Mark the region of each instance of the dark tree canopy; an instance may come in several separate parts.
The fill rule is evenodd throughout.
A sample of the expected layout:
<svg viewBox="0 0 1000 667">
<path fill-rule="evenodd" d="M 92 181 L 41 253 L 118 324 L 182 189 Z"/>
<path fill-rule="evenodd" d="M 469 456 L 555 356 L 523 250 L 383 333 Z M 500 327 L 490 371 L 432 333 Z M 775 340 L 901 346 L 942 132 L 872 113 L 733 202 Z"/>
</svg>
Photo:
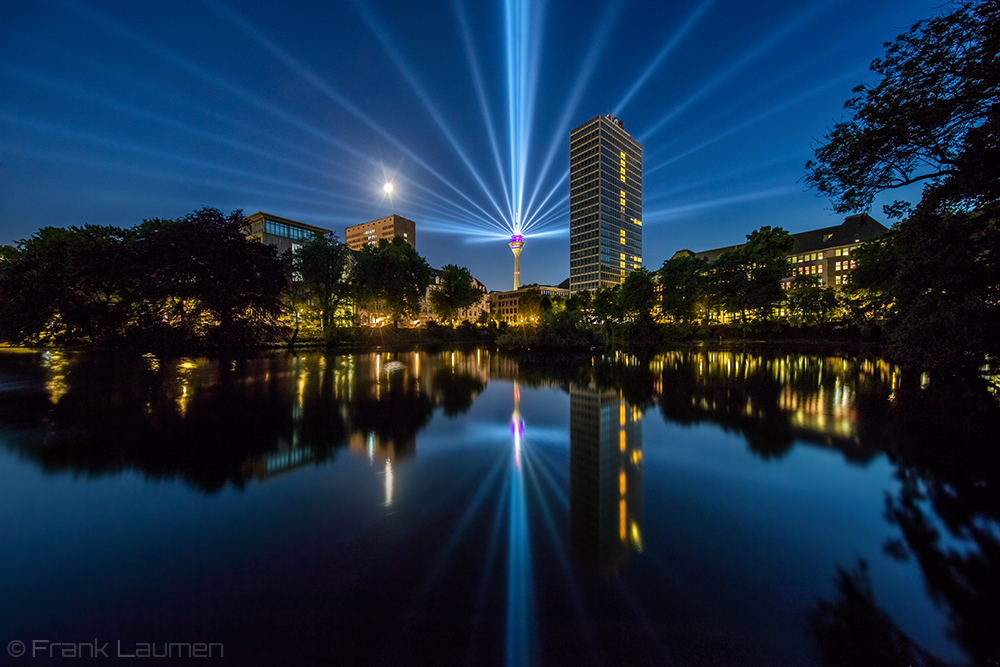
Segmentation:
<svg viewBox="0 0 1000 667">
<path fill-rule="evenodd" d="M 886 57 L 872 61 L 871 70 L 880 76 L 874 85 L 860 84 L 845 105 L 849 119 L 837 122 L 815 152 L 815 160 L 807 163 L 807 183 L 832 199 L 838 212 L 868 209 L 877 193 L 919 182 L 948 183 L 959 197 L 980 204 L 997 199 L 1000 170 L 1000 148 L 997 137 L 1000 121 L 1000 7 L 994 0 L 976 0 L 948 4 L 950 12 L 917 23 L 886 46 Z"/>
<path fill-rule="evenodd" d="M 351 274 L 351 281 L 357 302 L 370 309 L 383 308 L 389 315 L 394 325 L 398 325 L 404 316 L 411 316 L 419 312 L 421 298 L 432 279 L 432 270 L 425 260 L 405 240 L 397 236 L 390 242 L 382 238 L 377 245 L 366 246 L 356 254 L 356 262 Z"/>
<path fill-rule="evenodd" d="M 706 263 L 693 256 L 681 255 L 665 261 L 659 272 L 661 287 L 661 306 L 662 312 L 677 321 L 685 323 L 697 318 L 699 305 L 705 295 L 706 289 Z"/>
<path fill-rule="evenodd" d="M 904 217 L 887 235 L 862 247 L 848 293 L 850 307 L 866 317 L 880 316 L 892 356 L 902 363 L 949 372 L 979 367 L 988 355 L 1000 356 L 1000 241 L 1000 4 L 993 0 L 971 0 L 949 4 L 945 14 L 919 22 L 886 47 L 886 56 L 873 62 L 871 69 L 881 77 L 874 86 L 860 85 L 846 105 L 851 118 L 835 125 L 807 167 L 807 182 L 832 199 L 837 211 L 866 210 L 878 193 L 921 181 L 925 184 L 921 200 L 914 209 L 900 202 L 885 208 L 890 217 Z"/>
<path fill-rule="evenodd" d="M 479 301 L 483 295 L 483 291 L 475 285 L 471 273 L 467 268 L 450 264 L 443 267 L 440 274 L 440 283 L 436 288 L 432 289 L 428 297 L 430 305 L 435 314 L 443 322 L 449 322 L 456 319 L 459 311 L 472 305 Z"/>
<path fill-rule="evenodd" d="M 833 289 L 822 287 L 819 277 L 811 275 L 796 275 L 792 281 L 790 286 L 785 295 L 789 322 L 795 326 L 804 324 L 815 325 L 827 322 L 838 305 L 837 293 Z"/>
<path fill-rule="evenodd" d="M 301 299 L 291 298 L 292 306 L 299 309 L 304 305 L 315 305 L 324 337 L 328 342 L 334 327 L 338 310 L 350 297 L 351 287 L 349 280 L 352 261 L 347 245 L 340 242 L 334 232 L 326 234 L 315 234 L 299 246 L 287 251 L 284 257 L 286 271 L 290 274 L 291 282 L 289 291 L 293 297 L 301 292 L 305 298 Z"/>
<path fill-rule="evenodd" d="M 720 297 L 726 309 L 732 313 L 739 313 L 742 321 L 746 321 L 751 313 L 757 320 L 765 320 L 770 318 L 775 308 L 784 298 L 781 282 L 789 274 L 790 266 L 787 256 L 791 251 L 794 241 L 786 231 L 779 227 L 764 226 L 747 235 L 747 243 L 723 255 L 711 265 L 710 290 Z"/>
<path fill-rule="evenodd" d="M 640 268 L 630 272 L 625 278 L 618 293 L 618 304 L 621 317 L 631 321 L 644 321 L 648 322 L 652 320 L 652 312 L 657 302 L 656 285 L 654 280 L 655 274 L 644 268 Z"/>
<path fill-rule="evenodd" d="M 5 305 L 0 316 L 0 336 L 10 342 L 97 345 L 196 344 L 246 344 L 273 338 L 285 278 L 272 247 L 247 240 L 241 228 L 245 221 L 239 210 L 226 217 L 216 209 L 206 208 L 176 220 L 150 219 L 129 230 L 91 225 L 65 228 L 45 227 L 7 253 L 0 265 L 0 300 Z"/>
</svg>

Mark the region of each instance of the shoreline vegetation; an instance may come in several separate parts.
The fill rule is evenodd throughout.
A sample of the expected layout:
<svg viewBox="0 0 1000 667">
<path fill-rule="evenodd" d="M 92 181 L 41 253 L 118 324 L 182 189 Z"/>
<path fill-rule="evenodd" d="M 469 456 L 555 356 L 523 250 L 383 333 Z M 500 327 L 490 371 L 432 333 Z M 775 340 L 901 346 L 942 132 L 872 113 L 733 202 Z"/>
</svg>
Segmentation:
<svg viewBox="0 0 1000 667">
<path fill-rule="evenodd" d="M 795 243 L 784 228 L 763 226 L 747 235 L 747 241 L 710 261 L 678 253 L 655 271 L 640 267 L 593 292 L 576 290 L 565 300 L 526 290 L 512 310 L 486 305 L 487 296 L 466 267 L 447 265 L 437 272 L 401 237 L 352 251 L 332 234 L 317 234 L 279 256 L 274 247 L 248 240 L 246 217 L 209 207 L 175 220 L 153 218 L 131 228 L 94 225 L 43 228 L 30 238 L 0 249 L 0 340 L 18 344 L 114 350 L 183 350 L 250 349 L 318 344 L 335 349 L 407 349 L 417 345 L 485 345 L 507 350 L 653 350 L 679 344 L 873 344 L 888 362 L 945 376 L 976 374 L 1000 362 L 1000 79 L 996 76 L 1000 5 L 986 0 L 955 0 L 901 34 L 871 66 L 877 82 L 858 85 L 845 105 L 846 118 L 836 123 L 813 150 L 815 158 L 805 165 L 807 184 L 830 199 L 836 212 L 868 212 L 878 195 L 921 182 L 925 188 L 916 206 L 901 200 L 882 208 L 893 228 L 851 250 L 850 271 L 834 288 L 815 275 L 793 274 L 789 256 Z M 432 313 L 437 323 L 408 329 Z M 479 311 L 476 321 L 457 322 L 471 309 Z M 391 325 L 364 329 L 366 323 Z"/>
</svg>

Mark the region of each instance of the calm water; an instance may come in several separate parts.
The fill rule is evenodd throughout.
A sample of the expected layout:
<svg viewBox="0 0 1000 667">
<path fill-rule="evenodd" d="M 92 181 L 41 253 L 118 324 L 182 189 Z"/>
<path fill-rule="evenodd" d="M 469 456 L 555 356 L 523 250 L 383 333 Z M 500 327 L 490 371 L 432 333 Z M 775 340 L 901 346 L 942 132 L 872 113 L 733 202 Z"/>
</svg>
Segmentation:
<svg viewBox="0 0 1000 667">
<path fill-rule="evenodd" d="M 209 645 L 233 664 L 767 665 L 989 663 L 1000 655 L 1000 513 L 997 400 L 983 388 L 943 388 L 909 377 L 877 359 L 726 352 L 676 352 L 649 358 L 521 359 L 480 352 L 347 355 L 278 353 L 248 358 L 128 358 L 49 352 L 0 352 L 0 644 L 18 640 L 50 662 L 69 648 L 89 656 L 93 640 L 110 655 L 166 652 L 168 643 Z"/>
</svg>

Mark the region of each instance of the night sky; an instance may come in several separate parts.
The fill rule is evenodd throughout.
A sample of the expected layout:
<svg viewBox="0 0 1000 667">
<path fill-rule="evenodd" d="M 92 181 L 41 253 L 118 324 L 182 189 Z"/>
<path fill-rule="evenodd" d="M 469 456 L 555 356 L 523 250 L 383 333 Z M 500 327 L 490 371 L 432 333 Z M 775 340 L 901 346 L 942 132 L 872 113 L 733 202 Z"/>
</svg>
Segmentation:
<svg viewBox="0 0 1000 667">
<path fill-rule="evenodd" d="M 513 258 L 505 242 L 515 209 L 526 226 L 521 281 L 556 284 L 568 277 L 568 130 L 599 114 L 614 113 L 644 148 L 644 265 L 655 270 L 679 248 L 701 250 L 741 242 L 750 231 L 767 223 L 795 232 L 841 223 L 828 201 L 805 189 L 803 168 L 813 145 L 838 118 L 855 84 L 875 81 L 867 66 L 898 33 L 936 11 L 931 0 L 638 1 L 634 2 L 401 1 L 291 0 L 287 2 L 146 1 L 66 2 L 0 0 L 0 245 L 28 237 L 43 225 L 106 224 L 130 227 L 149 217 L 179 217 L 205 206 L 265 212 L 333 229 L 342 240 L 345 227 L 396 212 L 417 222 L 417 249 L 432 265 L 463 264 L 491 289 L 510 289 Z M 880 207 L 889 197 L 877 201 L 872 215 L 886 223 Z M 386 180 L 395 184 L 391 199 L 382 192 Z"/>
</svg>

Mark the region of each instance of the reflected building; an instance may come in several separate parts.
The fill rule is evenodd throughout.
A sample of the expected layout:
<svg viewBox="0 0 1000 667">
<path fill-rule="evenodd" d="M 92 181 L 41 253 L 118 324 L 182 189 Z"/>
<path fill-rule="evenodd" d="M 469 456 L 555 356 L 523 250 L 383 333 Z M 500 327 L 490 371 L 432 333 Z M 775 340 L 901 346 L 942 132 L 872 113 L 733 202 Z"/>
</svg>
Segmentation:
<svg viewBox="0 0 1000 667">
<path fill-rule="evenodd" d="M 642 509 L 642 428 L 640 411 L 628 403 L 618 391 L 570 385 L 570 539 L 574 553 L 582 562 L 603 573 L 612 573 L 618 570 L 632 551 L 642 551 L 641 523 Z"/>
</svg>

